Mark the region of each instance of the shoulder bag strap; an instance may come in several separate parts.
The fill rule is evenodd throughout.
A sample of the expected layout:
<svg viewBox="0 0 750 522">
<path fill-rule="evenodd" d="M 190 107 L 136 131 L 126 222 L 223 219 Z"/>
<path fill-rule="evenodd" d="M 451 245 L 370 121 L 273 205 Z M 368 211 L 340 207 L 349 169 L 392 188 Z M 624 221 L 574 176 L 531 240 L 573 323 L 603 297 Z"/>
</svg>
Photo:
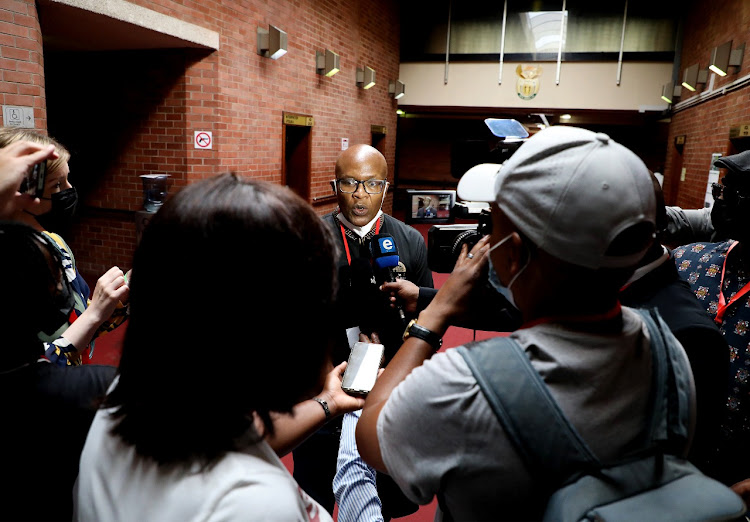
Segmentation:
<svg viewBox="0 0 750 522">
<path fill-rule="evenodd" d="M 648 328 L 654 368 L 654 375 L 652 393 L 653 400 L 650 420 L 647 444 L 670 442 L 682 444 L 689 438 L 691 383 L 691 369 L 684 354 L 656 309 L 639 309 L 638 311 Z"/>
<path fill-rule="evenodd" d="M 72 264 L 73 269 L 76 270 L 76 261 L 71 249 L 61 236 L 55 233 L 48 231 L 41 232 L 50 239 L 50 243 L 63 255 L 67 255 L 70 259 Z"/>
<path fill-rule="evenodd" d="M 521 457 L 533 478 L 548 489 L 556 488 L 570 477 L 583 469 L 599 466 L 599 461 L 567 419 L 551 395 L 546 385 L 532 365 L 525 352 L 513 339 L 501 337 L 479 343 L 473 343 L 458 349 L 476 378 L 479 385 L 517 452 Z"/>
<path fill-rule="evenodd" d="M 652 360 L 651 402 L 648 419 L 647 429 L 644 433 L 644 437 L 641 443 L 641 447 L 647 447 L 656 442 L 666 441 L 668 432 L 667 427 L 668 397 L 667 388 L 669 384 L 666 349 L 664 343 L 663 337 L 648 309 L 636 309 L 646 325 L 649 335 Z"/>
</svg>

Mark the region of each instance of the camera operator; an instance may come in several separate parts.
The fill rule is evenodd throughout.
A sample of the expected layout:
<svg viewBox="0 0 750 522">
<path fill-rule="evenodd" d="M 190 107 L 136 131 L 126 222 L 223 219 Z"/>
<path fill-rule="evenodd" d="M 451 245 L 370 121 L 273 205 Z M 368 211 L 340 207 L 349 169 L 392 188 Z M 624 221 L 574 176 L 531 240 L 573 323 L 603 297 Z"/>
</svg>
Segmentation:
<svg viewBox="0 0 750 522">
<path fill-rule="evenodd" d="M 496 291 L 489 282 L 490 274 L 483 274 L 482 279 L 484 283 L 479 282 L 472 290 L 472 297 L 467 304 L 467 308 L 453 321 L 452 325 L 468 329 L 501 332 L 512 332 L 522 325 L 520 312 L 513 303 L 508 300 L 506 296 Z M 400 279 L 393 282 L 384 282 L 379 289 L 389 295 L 391 306 L 395 307 L 397 303 L 401 303 L 405 312 L 412 315 L 416 315 L 427 307 L 437 294 L 439 290 L 431 288 L 422 288 L 409 281 Z"/>
<path fill-rule="evenodd" d="M 549 494 L 534 481 L 504 431 L 459 349 L 434 355 L 448 326 L 465 311 L 471 299 L 470 288 L 482 279 L 488 261 L 499 282 L 498 291 L 510 292 L 523 316 L 524 325 L 510 337 L 522 347 L 561 408 L 598 457 L 607 461 L 624 454 L 630 444 L 638 440 L 647 422 L 651 382 L 651 352 L 645 323 L 639 314 L 618 304 L 618 291 L 652 243 L 655 226 L 655 198 L 648 171 L 636 155 L 603 134 L 570 127 L 550 127 L 526 141 L 497 174 L 500 166 L 480 165 L 470 170 L 459 182 L 458 191 L 463 200 L 492 202 L 492 231 L 469 251 L 465 246 L 452 274 L 406 336 L 404 343 L 367 398 L 355 437 L 363 459 L 375 468 L 389 473 L 409 498 L 424 505 L 438 495 L 441 509 L 457 520 L 483 520 L 540 518 Z"/>
<path fill-rule="evenodd" d="M 520 312 L 506 294 L 497 292 L 490 281 L 494 273 L 485 273 L 482 278 L 485 284 L 477 284 L 473 291 L 466 312 L 456 319 L 452 325 L 475 330 L 506 332 L 515 331 L 521 324 Z M 433 271 L 445 273 L 451 271 L 456 263 L 464 244 L 469 250 L 483 237 L 491 232 L 491 213 L 485 208 L 479 214 L 476 225 L 463 225 L 435 226 L 431 228 L 428 237 L 428 264 Z M 401 305 L 406 313 L 414 315 L 426 308 L 438 292 L 433 288 L 421 288 L 407 280 L 400 279 L 392 282 L 385 282 L 379 289 L 389 295 L 392 308 Z"/>
</svg>

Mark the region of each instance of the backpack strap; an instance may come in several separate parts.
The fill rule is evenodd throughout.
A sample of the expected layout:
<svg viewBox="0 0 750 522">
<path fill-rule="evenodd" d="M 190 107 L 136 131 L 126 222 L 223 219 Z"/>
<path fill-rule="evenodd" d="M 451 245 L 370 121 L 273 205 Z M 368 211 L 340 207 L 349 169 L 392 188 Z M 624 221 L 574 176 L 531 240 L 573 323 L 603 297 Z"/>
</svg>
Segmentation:
<svg viewBox="0 0 750 522">
<path fill-rule="evenodd" d="M 652 401 L 647 434 L 643 446 L 664 445 L 668 453 L 679 454 L 689 437 L 690 415 L 690 400 L 692 393 L 691 375 L 692 371 L 682 349 L 661 317 L 656 309 L 636 309 L 646 325 L 649 333 L 653 362 Z"/>
<path fill-rule="evenodd" d="M 668 368 L 666 349 L 663 337 L 649 311 L 645 310 L 637 310 L 641 318 L 645 322 L 649 334 L 652 359 L 652 374 L 651 401 L 648 418 L 648 423 L 639 447 L 647 447 L 654 443 L 665 442 L 668 438 L 668 397 L 673 394 L 667 392 L 666 387 L 673 381 L 667 376 Z"/>
<path fill-rule="evenodd" d="M 569 422 L 551 395 L 547 387 L 518 343 L 509 337 L 499 337 L 457 348 L 477 380 L 480 387 L 514 447 L 534 479 L 551 490 L 563 483 L 568 477 L 585 469 L 599 466 L 599 461 Z"/>
<path fill-rule="evenodd" d="M 500 337 L 478 343 L 472 343 L 458 348 L 510 440 L 534 480 L 550 490 L 556 489 L 573 477 L 585 472 L 591 473 L 603 466 L 563 413 L 524 351 L 516 341 L 508 337 Z M 665 335 L 669 330 L 655 310 L 638 310 L 649 330 L 652 358 L 651 403 L 647 426 L 639 450 L 647 449 L 673 441 L 680 444 L 687 440 L 689 428 L 690 367 L 685 367 L 686 359 L 680 352 L 671 335 Z"/>
</svg>

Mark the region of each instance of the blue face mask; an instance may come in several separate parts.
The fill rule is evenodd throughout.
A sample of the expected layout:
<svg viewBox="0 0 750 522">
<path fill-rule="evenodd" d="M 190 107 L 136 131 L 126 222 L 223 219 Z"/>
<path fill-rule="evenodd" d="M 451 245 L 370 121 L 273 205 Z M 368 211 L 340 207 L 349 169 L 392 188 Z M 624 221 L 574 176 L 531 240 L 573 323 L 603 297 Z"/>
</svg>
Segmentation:
<svg viewBox="0 0 750 522">
<path fill-rule="evenodd" d="M 522 268 L 515 274 L 507 286 L 503 285 L 494 269 L 491 258 L 489 256 L 489 283 L 493 288 L 510 302 L 510 304 L 517 308 L 511 289 L 511 286 L 528 265 L 529 259 L 527 258 L 526 262 Z M 488 254 L 511 238 L 513 234 L 509 234 L 494 245 L 489 249 Z"/>
</svg>

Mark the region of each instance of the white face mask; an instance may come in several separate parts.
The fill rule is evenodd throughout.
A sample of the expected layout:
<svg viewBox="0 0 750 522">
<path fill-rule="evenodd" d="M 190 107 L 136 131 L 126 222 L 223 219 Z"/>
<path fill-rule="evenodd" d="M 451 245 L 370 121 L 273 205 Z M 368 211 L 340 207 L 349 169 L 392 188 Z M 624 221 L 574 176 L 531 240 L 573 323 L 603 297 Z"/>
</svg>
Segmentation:
<svg viewBox="0 0 750 522">
<path fill-rule="evenodd" d="M 517 308 L 511 289 L 512 285 L 520 275 L 527 267 L 530 260 L 528 256 L 524 265 L 513 277 L 507 286 L 503 285 L 496 273 L 490 255 L 489 260 L 489 283 L 495 290 L 506 298 L 513 306 Z M 507 241 L 512 237 L 512 232 L 498 242 L 489 249 L 488 254 Z"/>
</svg>

